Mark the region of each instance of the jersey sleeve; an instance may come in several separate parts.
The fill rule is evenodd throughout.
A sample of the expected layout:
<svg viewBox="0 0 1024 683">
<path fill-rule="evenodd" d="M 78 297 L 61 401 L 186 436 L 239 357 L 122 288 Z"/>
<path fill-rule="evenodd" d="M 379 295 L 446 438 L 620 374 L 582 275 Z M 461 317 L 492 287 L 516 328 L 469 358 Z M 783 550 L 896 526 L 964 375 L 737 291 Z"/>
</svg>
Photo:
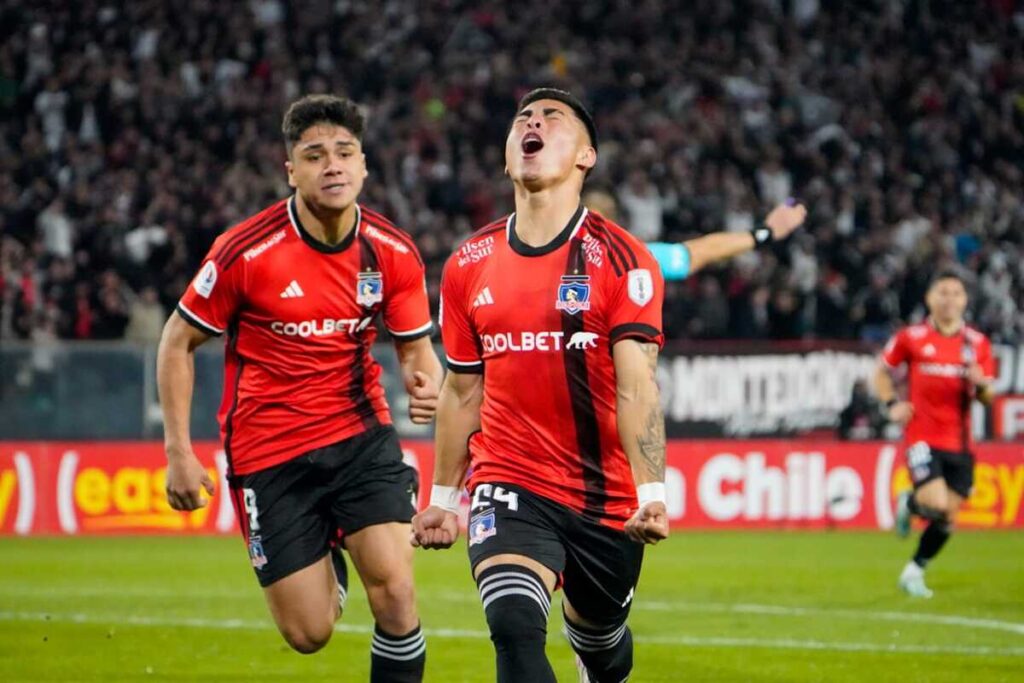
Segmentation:
<svg viewBox="0 0 1024 683">
<path fill-rule="evenodd" d="M 225 332 L 240 305 L 243 291 L 244 266 L 236 262 L 225 269 L 209 254 L 205 261 L 179 301 L 177 311 L 187 322 L 201 331 L 212 336 L 219 336 Z"/>
<path fill-rule="evenodd" d="M 891 368 L 895 369 L 910 360 L 911 355 L 907 340 L 906 330 L 899 330 L 888 342 L 884 348 L 881 358 L 884 363 Z"/>
<path fill-rule="evenodd" d="M 483 363 L 476 335 L 469 317 L 462 279 L 464 271 L 450 261 L 442 273 L 439 320 L 448 369 L 453 372 L 462 373 L 479 374 L 483 372 Z"/>
<path fill-rule="evenodd" d="M 651 242 L 646 245 L 658 264 L 665 280 L 685 280 L 691 273 L 691 254 L 688 246 L 684 243 Z"/>
<path fill-rule="evenodd" d="M 634 267 L 619 276 L 610 271 L 605 282 L 609 290 L 606 295 L 609 302 L 608 323 L 609 347 L 624 339 L 633 339 L 647 343 L 654 343 L 661 347 L 664 342 L 662 327 L 662 312 L 664 293 L 664 280 L 657 261 L 641 243 L 634 241 L 632 245 L 632 255 L 635 259 Z"/>
<path fill-rule="evenodd" d="M 428 300 L 424 266 L 417 254 L 411 251 L 404 253 L 396 251 L 392 263 L 392 272 L 385 274 L 386 287 L 383 314 L 384 324 L 391 336 L 399 341 L 411 341 L 430 334 L 433 329 Z"/>
<path fill-rule="evenodd" d="M 988 338 L 983 336 L 978 346 L 977 361 L 981 368 L 986 378 L 990 379 L 994 379 L 996 374 L 995 359 L 992 351 L 991 342 Z"/>
</svg>

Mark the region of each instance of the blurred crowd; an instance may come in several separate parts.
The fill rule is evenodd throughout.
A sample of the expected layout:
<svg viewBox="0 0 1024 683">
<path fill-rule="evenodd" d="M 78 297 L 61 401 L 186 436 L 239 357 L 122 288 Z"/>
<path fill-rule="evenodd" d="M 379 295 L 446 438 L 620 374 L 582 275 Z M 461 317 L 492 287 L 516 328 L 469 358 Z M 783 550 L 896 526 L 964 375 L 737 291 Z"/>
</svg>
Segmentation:
<svg viewBox="0 0 1024 683">
<path fill-rule="evenodd" d="M 749 231 L 777 201 L 796 195 L 810 207 L 809 226 L 783 245 L 758 251 L 669 287 L 665 311 L 667 333 L 677 338 L 856 339 L 878 342 L 903 321 L 920 319 L 923 289 L 934 269 L 956 263 L 972 278 L 972 321 L 998 340 L 1024 343 L 1024 3 L 1016 1 L 891 0 L 827 3 L 816 0 L 591 0 L 575 3 L 432 0 L 313 0 L 75 2 L 0 0 L 0 338 L 125 338 L 151 343 L 218 232 L 288 193 L 279 120 L 288 102 L 307 92 L 341 92 L 365 105 L 371 120 L 364 140 L 370 171 L 363 200 L 412 233 L 425 257 L 434 305 L 440 268 L 454 244 L 472 230 L 511 209 L 511 191 L 503 172 L 503 139 L 518 96 L 534 85 L 553 84 L 574 90 L 593 107 L 601 137 L 599 165 L 588 181 L 588 201 L 601 206 L 644 240 L 679 240 L 718 230 Z"/>
</svg>

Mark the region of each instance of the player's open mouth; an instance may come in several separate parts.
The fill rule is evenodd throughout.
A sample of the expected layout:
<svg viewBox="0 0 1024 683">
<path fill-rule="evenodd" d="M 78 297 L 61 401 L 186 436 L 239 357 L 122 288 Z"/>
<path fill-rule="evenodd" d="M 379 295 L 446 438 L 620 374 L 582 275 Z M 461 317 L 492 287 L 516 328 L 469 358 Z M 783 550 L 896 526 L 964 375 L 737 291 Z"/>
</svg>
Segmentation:
<svg viewBox="0 0 1024 683">
<path fill-rule="evenodd" d="M 522 149 L 525 156 L 531 156 L 543 149 L 544 143 L 540 136 L 536 133 L 527 133 L 522 140 Z"/>
<path fill-rule="evenodd" d="M 334 183 L 327 185 L 321 187 L 322 191 L 330 194 L 334 194 L 342 192 L 348 185 L 344 183 Z"/>
</svg>

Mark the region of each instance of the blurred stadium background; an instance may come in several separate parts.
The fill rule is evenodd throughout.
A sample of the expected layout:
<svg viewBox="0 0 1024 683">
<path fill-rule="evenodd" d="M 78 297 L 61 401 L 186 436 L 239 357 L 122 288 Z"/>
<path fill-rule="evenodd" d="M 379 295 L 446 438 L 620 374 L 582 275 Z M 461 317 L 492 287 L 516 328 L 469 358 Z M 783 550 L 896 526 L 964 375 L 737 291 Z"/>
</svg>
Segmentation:
<svg viewBox="0 0 1024 683">
<path fill-rule="evenodd" d="M 8 680 L 306 680 L 313 675 L 364 680 L 369 619 L 358 597 L 333 646 L 312 659 L 282 652 L 219 490 L 209 509 L 183 517 L 163 502 L 161 424 L 153 371 L 161 326 L 218 232 L 287 193 L 279 122 L 286 103 L 305 92 L 341 92 L 366 105 L 371 120 L 364 143 L 371 173 L 362 199 L 411 233 L 426 259 L 434 311 L 441 264 L 459 240 L 512 206 L 502 160 L 504 135 L 518 95 L 541 83 L 567 87 L 592 104 L 603 144 L 587 197 L 645 240 L 680 240 L 718 230 L 749 231 L 774 203 L 795 195 L 810 207 L 809 225 L 788 241 L 669 285 L 664 314 L 669 339 L 659 375 L 668 420 L 672 540 L 650 553 L 634 616 L 638 646 L 636 680 L 1014 680 L 1024 665 L 1024 447 L 1024 2 L 914 0 L 827 2 L 805 0 L 517 2 L 404 1 L 81 2 L 0 0 L 0 678 Z M 981 440 L 977 490 L 960 518 L 967 529 L 932 570 L 935 600 L 908 603 L 895 590 L 895 575 L 911 549 L 878 532 L 891 526 L 891 496 L 908 482 L 891 428 L 863 386 L 880 345 L 899 325 L 921 319 L 923 289 L 935 268 L 958 266 L 971 282 L 971 320 L 997 344 L 997 398 L 991 409 L 975 406 L 974 431 Z M 492 657 L 462 552 L 419 556 L 420 588 L 431 646 L 428 681 L 487 681 Z M 205 347 L 198 356 L 193 436 L 210 468 L 222 467 L 214 415 L 220 399 L 222 352 Z M 377 349 L 408 456 L 429 474 L 431 435 L 406 421 L 390 348 Z M 551 643 L 560 678 L 570 679 L 569 651 L 553 627 Z"/>
</svg>

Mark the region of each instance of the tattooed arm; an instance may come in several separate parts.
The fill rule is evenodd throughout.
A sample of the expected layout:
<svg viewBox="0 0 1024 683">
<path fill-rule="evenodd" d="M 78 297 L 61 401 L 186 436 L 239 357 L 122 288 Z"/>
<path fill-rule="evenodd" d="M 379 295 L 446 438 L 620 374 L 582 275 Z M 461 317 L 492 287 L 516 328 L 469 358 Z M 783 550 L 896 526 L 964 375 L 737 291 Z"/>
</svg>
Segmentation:
<svg viewBox="0 0 1024 683">
<path fill-rule="evenodd" d="M 656 379 L 658 345 L 626 339 L 614 344 L 613 354 L 616 376 L 618 433 L 631 467 L 640 500 L 640 507 L 626 525 L 626 532 L 637 542 L 654 543 L 668 536 L 668 522 L 664 499 L 665 461 L 665 428 Z"/>
</svg>

